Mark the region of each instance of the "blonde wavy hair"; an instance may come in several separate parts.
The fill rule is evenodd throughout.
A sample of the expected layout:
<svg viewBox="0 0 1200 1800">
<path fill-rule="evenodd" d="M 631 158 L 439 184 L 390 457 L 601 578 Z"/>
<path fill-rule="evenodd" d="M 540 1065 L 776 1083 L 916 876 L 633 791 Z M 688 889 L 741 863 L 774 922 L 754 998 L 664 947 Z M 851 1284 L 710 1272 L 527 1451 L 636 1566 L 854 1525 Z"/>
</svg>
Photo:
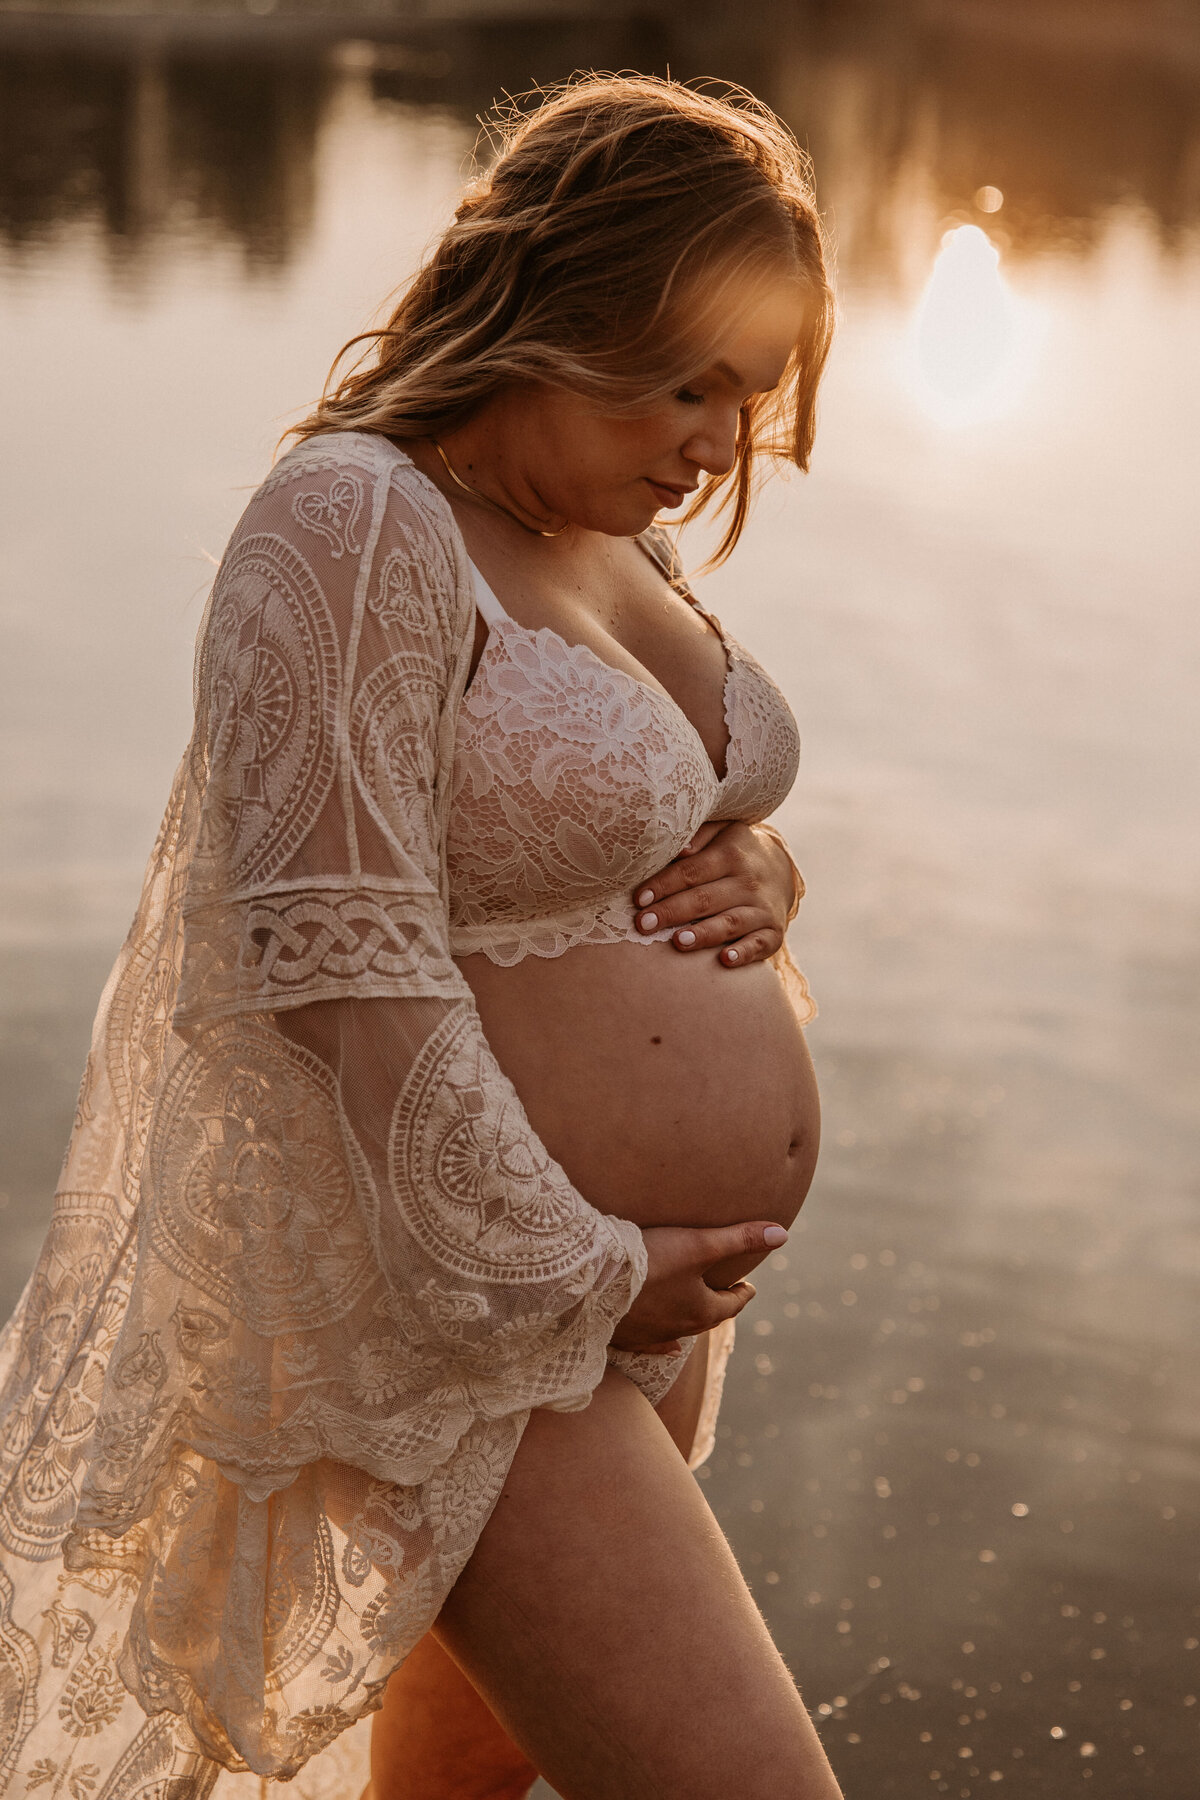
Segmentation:
<svg viewBox="0 0 1200 1800">
<path fill-rule="evenodd" d="M 815 203 L 809 159 L 775 114 L 742 88 L 709 91 L 645 75 L 587 75 L 496 116 L 484 130 L 495 153 L 489 169 L 469 185 L 452 223 L 432 250 L 384 326 L 351 339 L 334 362 L 324 396 L 313 413 L 292 430 L 299 439 L 340 429 L 370 430 L 398 440 L 450 432 L 507 383 L 533 381 L 570 390 L 617 414 L 648 413 L 713 362 L 722 331 L 771 284 L 790 282 L 802 291 L 804 324 L 777 390 L 748 400 L 740 412 L 735 461 L 728 474 L 703 482 L 683 524 L 714 502 L 730 515 L 713 563 L 730 554 L 749 514 L 755 459 L 764 454 L 809 468 L 818 388 L 835 321 L 823 226 Z M 336 375 L 347 353 L 365 344 L 354 367 Z"/>
</svg>

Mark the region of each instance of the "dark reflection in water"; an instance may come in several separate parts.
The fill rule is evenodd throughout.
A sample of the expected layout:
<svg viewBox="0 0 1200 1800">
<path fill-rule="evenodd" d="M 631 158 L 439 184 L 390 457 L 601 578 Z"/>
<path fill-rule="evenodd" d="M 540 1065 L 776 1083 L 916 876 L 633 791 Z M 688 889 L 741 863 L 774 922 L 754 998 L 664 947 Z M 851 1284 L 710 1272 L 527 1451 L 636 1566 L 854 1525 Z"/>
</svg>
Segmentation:
<svg viewBox="0 0 1200 1800">
<path fill-rule="evenodd" d="M 314 156 L 334 68 L 350 66 L 369 74 L 378 103 L 437 107 L 469 125 L 501 92 L 519 93 L 585 65 L 740 78 L 779 109 L 814 152 L 824 201 L 833 213 L 844 273 L 891 282 L 901 278 L 909 245 L 897 240 L 897 201 L 918 188 L 936 216 L 975 217 L 975 194 L 989 184 L 1006 196 L 1000 240 L 1017 252 L 1094 244 L 1113 205 L 1134 202 L 1154 219 L 1164 247 L 1176 247 L 1200 216 L 1200 59 L 1184 68 L 1167 61 L 921 30 L 872 28 L 751 13 L 737 24 L 621 21 L 506 26 L 453 24 L 344 42 L 344 29 L 329 20 L 190 21 L 82 20 L 0 16 L 0 234 L 18 248 L 80 220 L 99 222 L 118 256 L 173 228 L 206 229 L 239 242 L 252 269 L 277 266 L 302 242 L 311 219 Z"/>
<path fill-rule="evenodd" d="M 311 220 L 315 148 L 328 76 L 320 59 L 238 54 L 231 45 L 203 56 L 138 43 L 82 47 L 66 44 L 48 48 L 25 46 L 0 50 L 0 226 L 11 244 L 24 247 L 78 220 L 98 222 L 118 258 L 172 225 L 195 231 L 214 230 L 241 243 L 251 266 L 280 264 L 302 238 Z"/>
<path fill-rule="evenodd" d="M 853 39 L 808 61 L 798 54 L 779 83 L 778 102 L 791 121 L 808 128 L 820 179 L 836 207 L 851 172 L 862 192 L 850 239 L 842 231 L 842 252 L 860 275 L 888 269 L 891 220 L 905 186 L 922 181 L 938 211 L 971 214 L 974 195 L 986 184 L 1004 193 L 1003 234 L 1018 253 L 1063 246 L 1085 248 L 1099 241 L 1105 215 L 1115 204 L 1137 203 L 1155 219 L 1164 247 L 1175 247 L 1200 216 L 1200 73 L 1074 50 L 1033 48 L 1010 42 L 905 33 L 865 54 Z"/>
</svg>

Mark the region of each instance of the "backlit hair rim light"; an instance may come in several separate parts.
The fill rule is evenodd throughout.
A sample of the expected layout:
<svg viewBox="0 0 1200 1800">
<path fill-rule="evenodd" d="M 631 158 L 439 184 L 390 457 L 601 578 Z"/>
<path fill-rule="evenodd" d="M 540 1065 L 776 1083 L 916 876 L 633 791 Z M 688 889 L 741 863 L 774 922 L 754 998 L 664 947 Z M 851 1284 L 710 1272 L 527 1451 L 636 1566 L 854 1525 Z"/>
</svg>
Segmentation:
<svg viewBox="0 0 1200 1800">
<path fill-rule="evenodd" d="M 818 388 L 835 322 L 825 234 L 815 201 L 810 160 L 785 126 L 745 89 L 627 74 L 586 74 L 498 109 L 482 125 L 491 165 L 469 184 L 455 215 L 382 327 L 352 339 L 338 356 L 321 403 L 293 432 L 300 439 L 342 428 L 376 431 L 396 440 L 446 434 L 506 384 L 534 380 L 582 394 L 612 413 L 635 416 L 661 404 L 711 363 L 724 333 L 773 283 L 795 283 L 804 300 L 802 329 L 778 389 L 743 406 L 733 468 L 703 484 L 683 523 L 714 502 L 730 516 L 713 562 L 730 554 L 748 517 L 755 458 L 766 454 L 808 469 Z M 346 374 L 336 372 L 356 346 L 359 357 Z"/>
</svg>

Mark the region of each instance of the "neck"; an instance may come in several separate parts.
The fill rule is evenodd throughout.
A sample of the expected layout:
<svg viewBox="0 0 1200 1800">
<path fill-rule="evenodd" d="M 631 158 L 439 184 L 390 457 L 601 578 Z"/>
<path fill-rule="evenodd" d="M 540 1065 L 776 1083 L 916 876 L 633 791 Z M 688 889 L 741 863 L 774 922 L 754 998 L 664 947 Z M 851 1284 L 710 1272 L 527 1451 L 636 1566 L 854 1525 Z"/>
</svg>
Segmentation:
<svg viewBox="0 0 1200 1800">
<path fill-rule="evenodd" d="M 511 397 L 505 396 L 485 405 L 461 426 L 437 439 L 456 476 L 485 507 L 490 501 L 528 531 L 557 534 L 567 521 L 539 491 L 518 448 L 522 440 L 529 442 L 529 432 L 521 430 Z M 468 497 L 446 477 L 457 497 Z"/>
</svg>

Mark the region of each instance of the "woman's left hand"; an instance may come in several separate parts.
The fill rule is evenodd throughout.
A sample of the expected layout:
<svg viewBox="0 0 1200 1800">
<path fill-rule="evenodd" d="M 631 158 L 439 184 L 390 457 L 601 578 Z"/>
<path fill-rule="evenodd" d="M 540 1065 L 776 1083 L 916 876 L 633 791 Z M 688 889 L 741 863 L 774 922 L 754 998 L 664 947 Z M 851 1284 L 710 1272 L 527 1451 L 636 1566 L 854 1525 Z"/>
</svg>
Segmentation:
<svg viewBox="0 0 1200 1800">
<path fill-rule="evenodd" d="M 719 947 L 719 959 L 725 966 L 737 968 L 772 956 L 779 950 L 803 889 L 789 855 L 769 827 L 739 822 L 708 821 L 668 866 L 634 891 L 637 928 L 647 932 L 674 927 L 674 947 L 688 953 Z"/>
</svg>

